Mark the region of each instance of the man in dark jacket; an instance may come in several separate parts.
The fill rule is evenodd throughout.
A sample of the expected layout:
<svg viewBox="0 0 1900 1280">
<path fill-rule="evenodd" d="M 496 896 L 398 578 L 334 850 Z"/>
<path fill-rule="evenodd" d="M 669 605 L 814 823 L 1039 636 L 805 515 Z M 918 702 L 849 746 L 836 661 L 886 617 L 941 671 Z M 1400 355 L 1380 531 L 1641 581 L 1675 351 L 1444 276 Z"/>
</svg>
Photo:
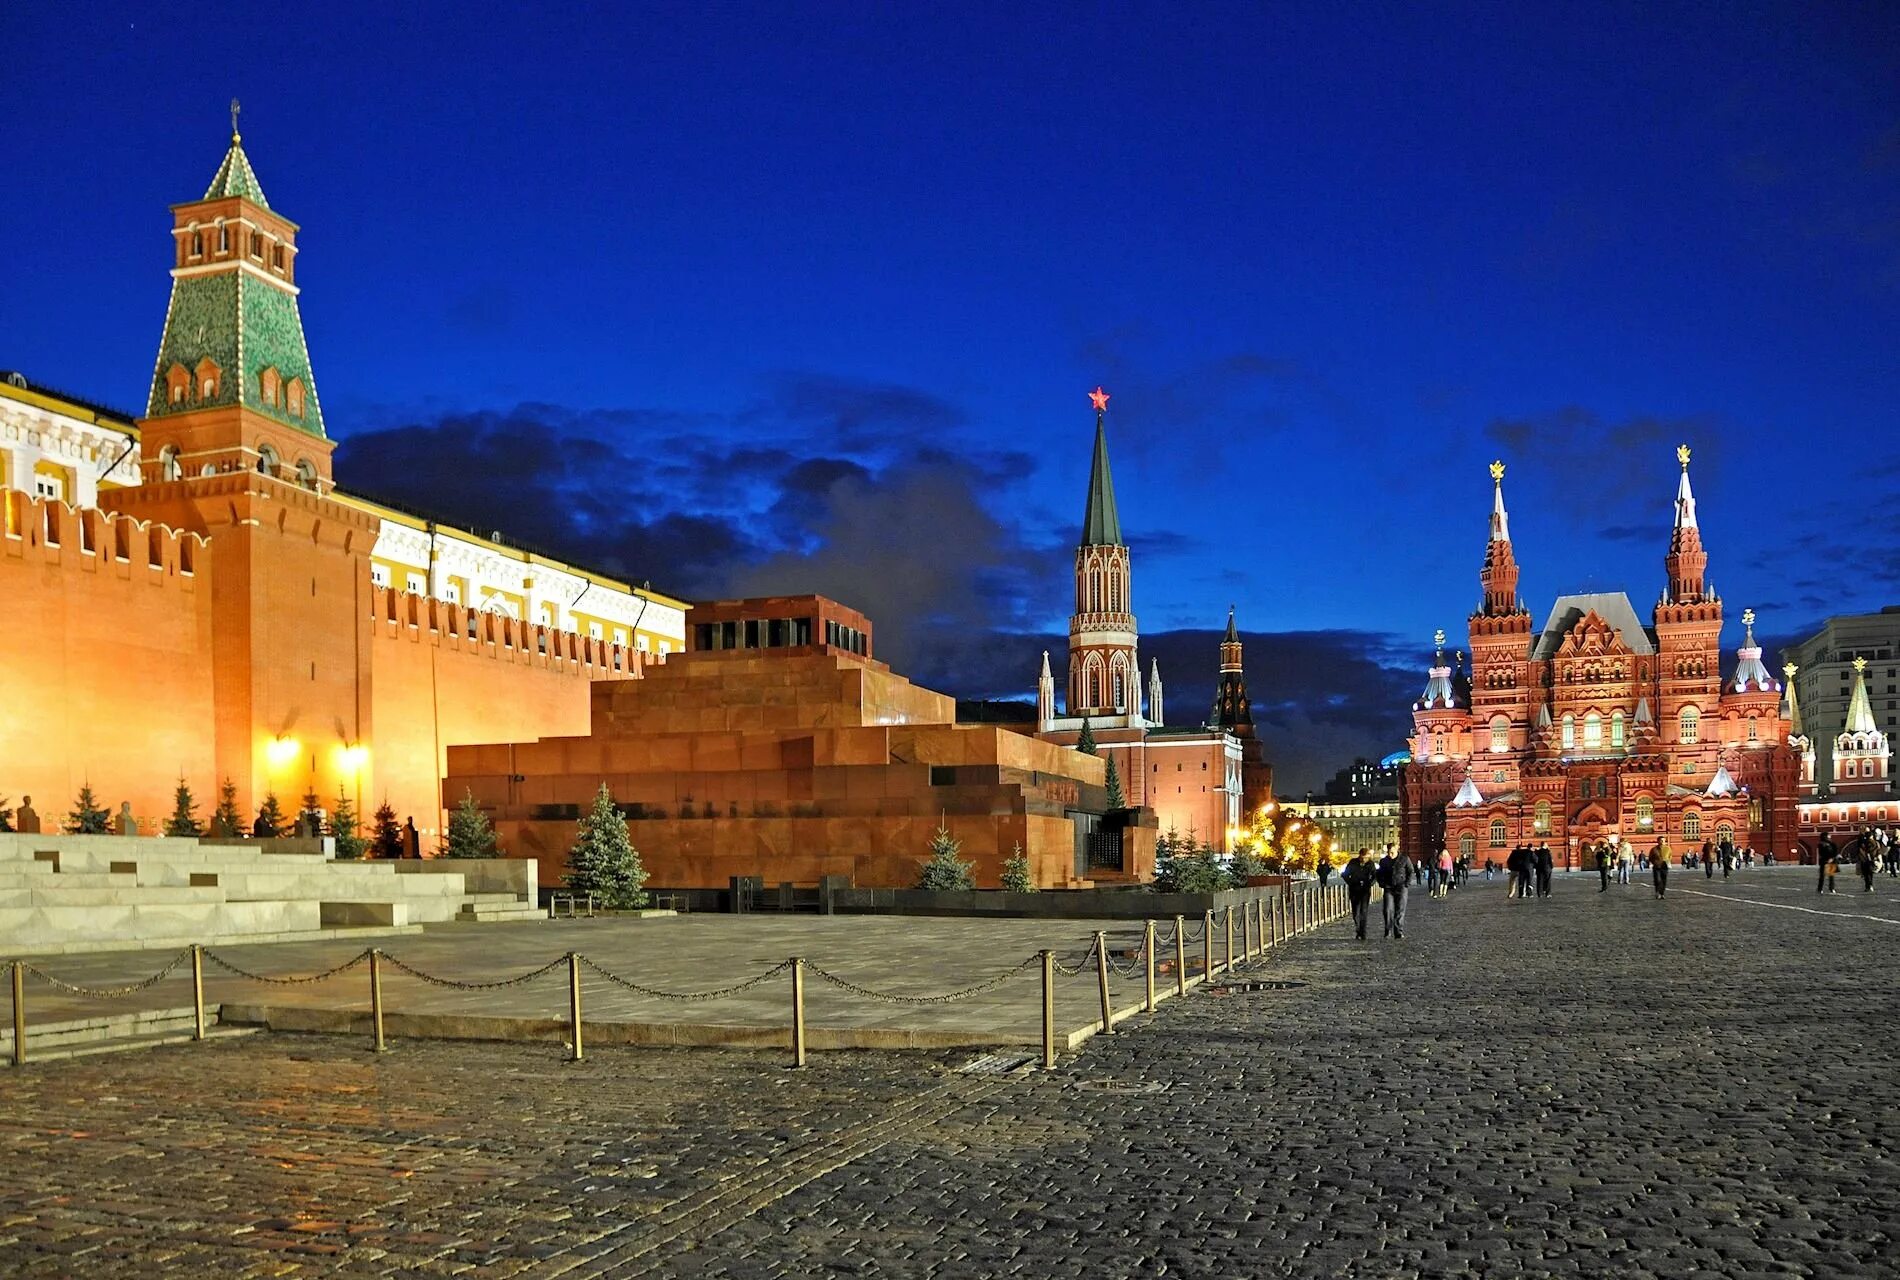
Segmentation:
<svg viewBox="0 0 1900 1280">
<path fill-rule="evenodd" d="M 1358 940 L 1365 940 L 1371 894 L 1378 870 L 1370 856 L 1369 850 L 1362 847 L 1357 854 L 1341 871 L 1341 879 L 1347 886 L 1349 903 Z"/>
<path fill-rule="evenodd" d="M 1606 892 L 1610 884 L 1610 877 L 1612 866 L 1612 856 L 1609 842 L 1605 841 L 1598 846 L 1596 855 L 1601 884 L 1600 892 Z"/>
<path fill-rule="evenodd" d="M 1536 884 L 1537 895 L 1541 900 L 1551 897 L 1552 879 L 1554 868 L 1553 855 L 1547 844 L 1539 844 L 1532 855 Z"/>
<path fill-rule="evenodd" d="M 1388 846 L 1386 857 L 1379 863 L 1378 882 L 1385 892 L 1382 901 L 1385 935 L 1402 940 L 1407 892 L 1416 879 L 1416 868 L 1410 859 L 1396 853 Z"/>
<path fill-rule="evenodd" d="M 1829 888 L 1829 868 L 1834 865 L 1838 856 L 1838 850 L 1830 835 L 1824 832 L 1820 837 L 1817 848 L 1817 868 L 1818 872 L 1817 893 L 1825 891 Z"/>
</svg>

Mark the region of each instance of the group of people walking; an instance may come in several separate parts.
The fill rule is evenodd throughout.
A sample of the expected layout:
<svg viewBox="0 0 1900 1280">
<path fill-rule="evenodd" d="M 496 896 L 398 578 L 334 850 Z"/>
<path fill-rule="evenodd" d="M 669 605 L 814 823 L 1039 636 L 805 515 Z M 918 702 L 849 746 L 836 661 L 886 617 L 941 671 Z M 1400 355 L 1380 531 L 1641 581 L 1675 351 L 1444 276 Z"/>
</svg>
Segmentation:
<svg viewBox="0 0 1900 1280">
<path fill-rule="evenodd" d="M 1900 832 L 1890 826 L 1885 828 L 1869 826 L 1851 843 L 1854 849 L 1853 864 L 1863 883 L 1863 892 L 1871 893 L 1877 876 L 1882 869 L 1892 877 L 1900 877 Z M 1817 892 L 1838 892 L 1835 882 L 1844 856 L 1830 834 L 1824 832 L 1817 843 Z"/>
<path fill-rule="evenodd" d="M 1372 891 L 1375 885 L 1383 890 L 1382 909 L 1385 937 L 1403 940 L 1407 901 L 1411 888 L 1421 880 L 1421 870 L 1414 860 L 1397 852 L 1392 845 L 1386 845 L 1384 856 L 1374 862 L 1368 848 L 1362 847 L 1339 873 L 1346 887 L 1357 939 L 1366 940 Z M 1434 867 L 1430 880 L 1434 897 L 1448 892 L 1456 872 L 1455 864 L 1442 858 Z M 1440 873 L 1445 881 L 1443 891 L 1437 886 Z"/>
</svg>

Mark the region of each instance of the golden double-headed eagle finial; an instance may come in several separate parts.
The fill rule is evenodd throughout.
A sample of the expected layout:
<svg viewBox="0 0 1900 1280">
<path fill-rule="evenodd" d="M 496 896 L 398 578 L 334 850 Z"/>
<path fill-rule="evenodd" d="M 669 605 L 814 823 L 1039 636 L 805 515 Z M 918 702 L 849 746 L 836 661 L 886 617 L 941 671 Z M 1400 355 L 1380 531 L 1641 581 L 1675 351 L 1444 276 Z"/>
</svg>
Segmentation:
<svg viewBox="0 0 1900 1280">
<path fill-rule="evenodd" d="M 1435 646 L 1442 648 L 1446 638 L 1446 634 L 1442 628 L 1435 631 L 1434 638 Z"/>
<path fill-rule="evenodd" d="M 1742 620 L 1745 626 L 1752 626 L 1756 619 L 1755 614 L 1752 608 L 1746 608 L 1742 616 Z"/>
<path fill-rule="evenodd" d="M 1868 660 L 1863 656 L 1853 659 L 1853 667 L 1857 673 L 1864 673 L 1868 665 Z"/>
<path fill-rule="evenodd" d="M 1690 447 L 1685 443 L 1678 446 L 1676 453 L 1679 463 L 1686 469 L 1690 463 L 1691 455 Z"/>
<path fill-rule="evenodd" d="M 1798 670 L 1798 665 L 1792 662 L 1786 662 L 1783 668 L 1784 675 L 1792 682 Z"/>
<path fill-rule="evenodd" d="M 1501 482 L 1505 472 L 1505 464 L 1500 460 L 1494 460 L 1489 467 L 1489 471 L 1492 479 L 1496 482 Z"/>
</svg>

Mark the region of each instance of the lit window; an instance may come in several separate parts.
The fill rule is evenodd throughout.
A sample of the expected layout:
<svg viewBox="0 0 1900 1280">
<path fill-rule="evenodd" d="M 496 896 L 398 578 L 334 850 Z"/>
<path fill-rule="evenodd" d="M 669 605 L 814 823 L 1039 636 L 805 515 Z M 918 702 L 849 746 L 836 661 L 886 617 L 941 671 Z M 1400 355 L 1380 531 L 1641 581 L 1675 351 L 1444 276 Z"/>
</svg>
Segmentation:
<svg viewBox="0 0 1900 1280">
<path fill-rule="evenodd" d="M 1679 742 L 1684 745 L 1695 744 L 1699 741 L 1699 710 L 1693 706 L 1685 706 L 1679 714 Z"/>
<path fill-rule="evenodd" d="M 1596 712 L 1592 711 L 1586 715 L 1584 725 L 1584 745 L 1587 750 L 1599 750 L 1602 745 L 1602 723 L 1601 716 Z"/>
<path fill-rule="evenodd" d="M 1699 839 L 1702 834 L 1701 820 L 1699 814 L 1691 812 L 1685 815 L 1683 821 L 1683 836 L 1690 840 Z"/>
<path fill-rule="evenodd" d="M 1567 714 L 1563 717 L 1561 736 L 1562 747 L 1566 750 L 1574 749 L 1576 745 L 1576 728 L 1574 715 Z"/>
<path fill-rule="evenodd" d="M 1611 748 L 1622 749 L 1625 745 L 1625 725 L 1623 713 L 1620 709 L 1612 713 L 1611 724 Z"/>
<path fill-rule="evenodd" d="M 1489 829 L 1489 843 L 1491 848 L 1503 848 L 1506 842 L 1507 834 L 1506 822 L 1499 818 L 1491 821 Z"/>
<path fill-rule="evenodd" d="M 1646 828 L 1652 826 L 1654 821 L 1654 808 L 1653 801 L 1647 797 L 1639 797 L 1636 803 L 1636 813 L 1638 825 Z"/>
<path fill-rule="evenodd" d="M 1534 827 L 1539 832 L 1546 832 L 1550 831 L 1551 815 L 1551 806 L 1548 800 L 1540 800 L 1536 806 L 1534 817 Z"/>
<path fill-rule="evenodd" d="M 1501 753 L 1509 750 L 1509 721 L 1505 716 L 1500 715 L 1493 718 L 1490 724 L 1491 743 L 1490 750 L 1494 753 Z"/>
</svg>

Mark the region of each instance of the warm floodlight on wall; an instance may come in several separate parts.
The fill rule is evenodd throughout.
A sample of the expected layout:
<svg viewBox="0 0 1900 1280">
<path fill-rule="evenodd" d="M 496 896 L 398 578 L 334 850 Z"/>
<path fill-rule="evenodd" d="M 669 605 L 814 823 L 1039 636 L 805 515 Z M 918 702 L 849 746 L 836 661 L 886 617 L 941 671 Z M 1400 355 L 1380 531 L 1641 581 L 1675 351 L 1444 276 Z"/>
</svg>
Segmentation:
<svg viewBox="0 0 1900 1280">
<path fill-rule="evenodd" d="M 367 765 L 369 754 L 368 748 L 361 744 L 350 744 L 339 748 L 338 757 L 343 772 L 354 773 L 359 772 Z"/>
<path fill-rule="evenodd" d="M 268 763 L 275 769 L 281 769 L 287 767 L 296 761 L 300 753 L 300 743 L 293 737 L 281 736 L 272 739 L 267 745 L 266 751 Z"/>
</svg>

